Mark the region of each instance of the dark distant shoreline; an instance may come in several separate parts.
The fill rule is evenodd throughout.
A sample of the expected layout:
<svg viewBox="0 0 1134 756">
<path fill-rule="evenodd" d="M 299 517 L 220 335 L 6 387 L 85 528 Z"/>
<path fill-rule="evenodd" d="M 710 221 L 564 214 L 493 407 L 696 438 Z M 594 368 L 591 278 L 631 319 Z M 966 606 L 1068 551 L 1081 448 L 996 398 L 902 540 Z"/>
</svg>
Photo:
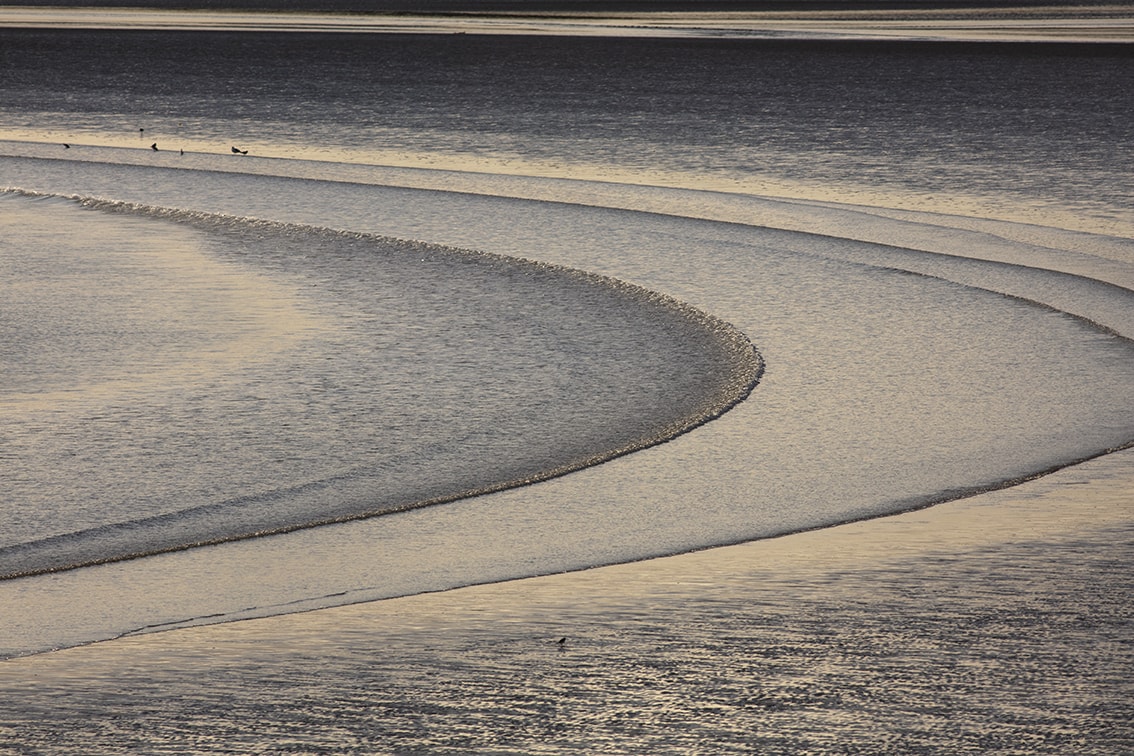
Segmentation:
<svg viewBox="0 0 1134 756">
<path fill-rule="evenodd" d="M 414 14 L 446 13 L 617 12 L 697 12 L 720 11 L 734 12 L 892 10 L 945 10 L 978 9 L 983 11 L 999 9 L 1065 7 L 1090 8 L 1117 4 L 1107 0 L 761 0 L 139 0 L 132 2 L 121 0 L 20 0 L 10 3 L 0 0 L 0 6 L 8 4 L 37 7 L 138 8 L 173 10 L 253 10 L 297 12 L 399 13 Z"/>
</svg>

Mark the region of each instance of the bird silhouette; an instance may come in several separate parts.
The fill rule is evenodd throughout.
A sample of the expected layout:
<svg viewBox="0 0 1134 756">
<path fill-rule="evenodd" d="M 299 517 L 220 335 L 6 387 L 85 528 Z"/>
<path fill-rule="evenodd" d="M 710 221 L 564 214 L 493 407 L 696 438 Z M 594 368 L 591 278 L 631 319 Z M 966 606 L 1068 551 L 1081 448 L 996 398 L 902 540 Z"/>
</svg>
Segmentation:
<svg viewBox="0 0 1134 756">
<path fill-rule="evenodd" d="M 242 150 L 232 145 L 231 150 L 233 154 L 242 154 L 246 155 L 248 152 L 248 150 Z"/>
<path fill-rule="evenodd" d="M 156 152 L 158 149 L 156 142 L 151 145 L 151 149 Z"/>
<path fill-rule="evenodd" d="M 71 145 L 67 143 L 63 143 L 64 148 L 66 149 L 70 149 L 71 147 Z"/>
</svg>

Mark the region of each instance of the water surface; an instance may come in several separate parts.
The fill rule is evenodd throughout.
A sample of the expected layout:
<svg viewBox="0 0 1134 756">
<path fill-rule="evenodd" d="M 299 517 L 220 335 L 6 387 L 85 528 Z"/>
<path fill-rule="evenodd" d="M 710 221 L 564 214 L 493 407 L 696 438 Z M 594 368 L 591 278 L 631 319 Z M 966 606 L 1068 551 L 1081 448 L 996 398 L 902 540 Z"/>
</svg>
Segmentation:
<svg viewBox="0 0 1134 756">
<path fill-rule="evenodd" d="M 128 554 L 147 528 L 177 535 L 167 547 L 214 539 L 215 528 L 240 520 L 243 534 L 444 498 L 442 506 L 5 582 L 0 588 L 22 611 L 6 619 L 7 653 L 24 653 L 148 628 L 284 612 L 628 561 L 836 524 L 993 489 L 1126 445 L 1134 438 L 1131 301 L 1134 280 L 1129 155 L 1115 149 L 1129 129 L 1128 57 L 1109 48 L 916 45 L 889 46 L 363 35 L 7 31 L 0 160 L 6 244 L 10 370 L 5 452 L 12 461 L 6 551 L 15 562 L 36 542 L 41 566 L 62 565 L 57 545 L 83 542 L 83 562 Z M 738 374 L 735 345 L 753 344 L 765 371 L 752 395 L 720 416 L 752 383 L 753 355 Z M 563 477 L 469 499 L 492 481 L 518 482 L 609 458 Z M 80 85 L 57 75 L 69 66 L 94 72 Z M 636 449 L 712 416 L 716 419 L 659 445 Z"/>
</svg>

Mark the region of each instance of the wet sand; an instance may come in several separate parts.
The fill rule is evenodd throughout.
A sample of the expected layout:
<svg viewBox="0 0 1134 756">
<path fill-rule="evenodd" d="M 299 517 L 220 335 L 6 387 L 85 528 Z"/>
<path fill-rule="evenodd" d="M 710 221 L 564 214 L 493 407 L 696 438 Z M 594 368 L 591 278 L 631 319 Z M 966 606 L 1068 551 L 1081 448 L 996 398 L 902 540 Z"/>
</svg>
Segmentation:
<svg viewBox="0 0 1134 756">
<path fill-rule="evenodd" d="M 1134 451 L 1126 450 L 1012 488 L 901 515 L 665 559 L 278 617 L 132 637 L 0 663 L 0 751 L 19 753 L 731 753 L 991 753 L 1114 754 L 1134 750 L 1134 572 Z"/>
</svg>

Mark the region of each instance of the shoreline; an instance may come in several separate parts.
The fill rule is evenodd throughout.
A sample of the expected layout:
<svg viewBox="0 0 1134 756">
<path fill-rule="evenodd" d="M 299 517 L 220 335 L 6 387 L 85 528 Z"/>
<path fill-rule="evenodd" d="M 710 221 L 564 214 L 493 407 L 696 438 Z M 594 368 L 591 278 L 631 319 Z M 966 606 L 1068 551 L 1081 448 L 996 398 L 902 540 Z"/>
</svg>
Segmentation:
<svg viewBox="0 0 1134 756">
<path fill-rule="evenodd" d="M 305 234 L 415 260 L 418 254 L 473 264 L 497 272 L 514 272 L 564 287 L 585 288 L 640 311 L 642 322 L 661 323 L 652 334 L 656 349 L 667 336 L 676 342 L 679 332 L 700 343 L 699 349 L 684 352 L 688 364 L 699 366 L 698 392 L 674 382 L 669 391 L 676 400 L 643 423 L 637 435 L 610 433 L 606 445 L 565 451 L 540 463 L 486 477 L 473 485 L 459 478 L 428 497 L 383 500 L 333 508 L 313 506 L 303 493 L 343 480 L 332 477 L 270 492 L 269 496 L 296 495 L 308 505 L 296 513 L 294 507 L 241 520 L 228 513 L 230 522 L 219 530 L 211 521 L 224 518 L 226 508 L 258 500 L 253 495 L 235 497 L 173 512 L 96 525 L 36 539 L 0 544 L 0 581 L 25 578 L 120 562 L 386 516 L 453 503 L 551 480 L 668 442 L 718 419 L 746 399 L 757 386 L 765 368 L 758 351 L 741 331 L 725 321 L 666 294 L 582 270 L 527 259 L 438 245 L 421 245 L 383 236 L 335 231 L 309 225 L 243 220 L 242 227 L 255 226 L 260 234 L 286 235 Z M 227 218 L 213 214 L 186 214 L 137 204 L 0 190 L 0 195 L 27 200 L 43 196 L 112 216 L 157 220 L 216 235 L 224 229 Z"/>
<path fill-rule="evenodd" d="M 117 636 L 146 627 L 195 624 L 412 594 L 467 585 L 473 573 L 484 583 L 626 560 L 627 544 L 642 536 L 644 518 L 655 522 L 663 535 L 637 550 L 636 558 L 672 554 L 706 546 L 807 529 L 819 515 L 803 518 L 800 508 L 784 508 L 794 527 L 762 527 L 760 517 L 773 511 L 757 493 L 767 486 L 766 479 L 752 469 L 752 459 L 759 455 L 767 469 L 784 469 L 765 455 L 788 452 L 756 444 L 751 429 L 779 417 L 775 394 L 767 394 L 762 402 L 748 402 L 713 425 L 712 434 L 684 436 L 677 442 L 543 485 L 468 501 L 464 505 L 385 523 L 362 521 L 352 528 L 337 526 L 245 543 L 246 548 L 223 548 L 167 554 L 146 565 L 119 563 L 81 574 L 62 573 L 50 576 L 51 591 L 33 591 L 21 584 L 7 586 L 25 607 L 21 615 L 8 618 L 9 640 L 26 639 L 25 651 Z M 652 284 L 652 288 L 678 294 L 683 301 L 699 302 L 710 312 L 761 335 L 761 346 L 777 345 L 779 393 L 787 397 L 793 381 L 816 375 L 812 363 L 852 382 L 862 378 L 842 369 L 855 361 L 874 331 L 856 319 L 842 321 L 850 336 L 819 330 L 808 343 L 815 356 L 798 353 L 794 334 L 767 330 L 783 319 L 781 305 L 802 306 L 798 298 L 780 290 L 778 298 L 752 303 L 746 292 L 766 285 L 753 267 L 751 288 L 735 282 L 735 295 L 674 272 Z M 1006 294 L 1034 300 L 1029 280 L 998 284 L 987 275 L 998 268 L 981 262 L 974 274 L 965 260 L 931 260 L 900 251 L 875 259 L 882 249 L 871 249 L 867 264 L 919 273 L 916 278 L 904 274 L 894 284 L 916 284 L 918 293 L 926 286 L 945 286 L 950 302 L 960 286 L 976 286 L 984 303 L 1000 306 Z M 563 243 L 564 253 L 545 249 L 549 261 L 645 284 L 655 281 L 649 258 L 611 262 L 604 246 L 583 240 Z M 861 470 L 841 455 L 846 444 L 834 444 L 831 452 L 840 472 L 817 468 L 831 479 L 829 493 L 800 499 L 819 506 L 836 505 L 860 491 L 876 493 L 886 481 L 908 491 L 913 485 L 910 470 L 889 480 Z M 875 457 L 889 460 L 909 449 L 921 449 L 926 461 L 917 468 L 931 473 L 948 443 L 972 437 L 972 432 L 944 432 L 959 416 L 952 411 L 933 424 L 932 442 L 900 442 L 893 432 L 879 434 L 889 446 Z M 593 516 L 584 515 L 589 503 L 606 499 L 625 502 L 607 512 L 606 543 L 587 534 L 597 532 Z M 1052 393 L 1054 382 L 1036 386 L 1036 406 L 1062 405 L 1082 387 Z M 942 342 L 963 358 L 954 364 L 973 364 L 972 339 L 959 336 Z M 920 227 L 887 226 L 864 234 L 880 233 L 884 244 L 920 233 Z M 1004 320 L 995 321 L 996 328 L 978 342 L 1001 362 L 1001 349 L 993 347 L 994 334 L 1007 327 Z M 811 412 L 826 417 L 845 410 L 845 401 L 832 392 L 829 410 Z M 969 424 L 983 433 L 988 425 L 1007 427 L 984 413 Z M 835 522 L 881 514 L 876 507 L 845 513 Z M 705 247 L 705 260 L 733 260 L 732 249 L 724 246 L 718 254 Z M 851 246 L 825 250 L 827 255 L 856 262 Z M 524 206 L 547 213 L 575 212 L 572 205 Z M 1021 328 L 1009 328 L 1009 352 L 1020 349 Z M 511 217 L 509 200 L 490 200 L 501 217 Z M 1104 308 L 1125 322 L 1129 311 L 1119 302 Z M 633 217 L 656 224 L 673 224 L 667 217 L 652 214 Z M 1044 314 L 1042 345 L 1051 341 L 1054 333 Z M 700 502 L 706 517 L 689 517 L 690 502 Z M 473 206 L 490 201 L 462 193 L 461 202 Z M 563 540 L 573 524 L 579 534 L 569 549 Z M 913 385 L 899 396 L 924 397 L 926 392 Z M 548 220 L 532 220 L 536 228 L 561 222 L 552 214 Z M 886 413 L 862 405 L 870 421 Z M 814 340 L 820 336 L 834 340 L 830 351 Z M 689 480 L 674 480 L 673 470 L 687 470 Z M 446 226 L 468 227 L 446 213 Z M 541 539 L 552 545 L 539 554 L 533 545 Z M 457 246 L 481 248 L 475 240 L 458 240 Z M 417 193 L 414 212 L 428 214 Z M 236 215 L 259 216 L 258 210 L 240 208 Z M 879 375 L 903 375 L 899 364 Z M 929 331 L 939 340 L 956 329 Z M 715 481 L 716 474 L 731 476 L 727 487 Z M 406 559 L 415 559 L 416 569 L 402 572 Z M 773 242 L 779 249 L 789 239 L 778 233 Z M 1081 425 L 1084 415 L 1077 411 L 1066 416 Z M 859 382 L 844 397 L 863 393 Z M 895 396 L 888 383 L 879 396 Z M 712 229 L 732 233 L 737 228 L 730 225 Z M 1064 307 L 1078 312 L 1082 299 Z M 779 490 L 776 500 L 783 507 L 785 491 Z M 1096 449 L 1114 449 L 1118 439 Z M 837 228 L 842 216 L 826 220 Z M 957 490 L 956 486 L 937 486 L 933 490 Z M 1080 409 L 1089 413 L 1099 409 L 1088 404 Z M 915 352 L 926 339 L 913 339 Z M 712 526 L 728 532 L 708 533 Z M 515 248 L 528 248 L 520 238 Z M 945 271 L 932 266 L 947 263 Z"/>
<path fill-rule="evenodd" d="M 482 34 L 486 35 L 638 37 L 778 41 L 859 42 L 915 42 L 1105 44 L 1125 45 L 1134 42 L 1134 15 L 1122 5 L 1001 7 L 990 9 L 862 9 L 840 10 L 801 8 L 792 11 L 732 9 L 699 10 L 679 9 L 648 10 L 603 8 L 552 10 L 540 7 L 472 10 L 312 9 L 290 8 L 280 12 L 254 8 L 194 9 L 113 6 L 61 7 L 34 3 L 0 10 L 0 28 L 105 29 L 305 32 L 371 34 Z"/>
</svg>

